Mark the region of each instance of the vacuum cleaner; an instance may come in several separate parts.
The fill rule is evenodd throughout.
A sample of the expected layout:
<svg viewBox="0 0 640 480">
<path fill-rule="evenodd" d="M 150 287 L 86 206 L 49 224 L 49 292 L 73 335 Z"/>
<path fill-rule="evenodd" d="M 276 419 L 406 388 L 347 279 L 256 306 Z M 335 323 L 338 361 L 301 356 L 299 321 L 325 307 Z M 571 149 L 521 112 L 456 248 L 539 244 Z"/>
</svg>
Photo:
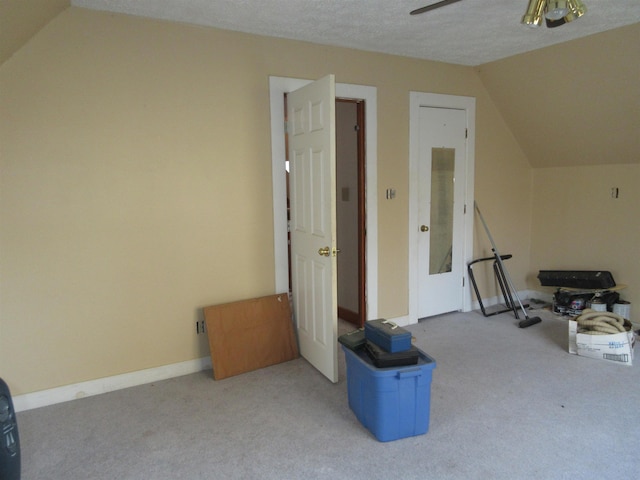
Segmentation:
<svg viewBox="0 0 640 480">
<path fill-rule="evenodd" d="M 496 261 L 500 266 L 500 268 L 504 274 L 504 278 L 508 285 L 508 289 L 510 290 L 517 301 L 522 312 L 525 318 L 518 323 L 519 328 L 525 328 L 541 322 L 541 317 L 529 317 L 525 308 L 520 298 L 513 282 L 503 263 L 503 258 L 499 253 L 493 238 L 476 202 L 474 200 L 474 205 L 492 246 L 492 251 L 495 257 Z M 514 314 L 518 320 L 519 319 L 517 311 L 514 307 Z"/>
</svg>

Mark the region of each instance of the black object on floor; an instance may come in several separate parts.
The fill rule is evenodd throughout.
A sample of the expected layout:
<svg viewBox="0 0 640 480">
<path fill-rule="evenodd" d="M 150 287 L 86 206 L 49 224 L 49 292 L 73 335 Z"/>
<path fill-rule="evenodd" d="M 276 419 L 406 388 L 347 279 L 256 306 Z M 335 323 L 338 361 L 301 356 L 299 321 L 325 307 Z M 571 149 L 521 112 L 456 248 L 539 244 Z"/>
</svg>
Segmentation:
<svg viewBox="0 0 640 480">
<path fill-rule="evenodd" d="M 512 296 L 503 271 L 500 265 L 493 255 L 492 257 L 481 258 L 469 262 L 467 266 L 469 276 L 482 312 L 485 317 L 496 315 L 510 311 L 513 311 L 516 318 L 518 318 L 516 308 L 517 308 Z M 481 295 L 474 276 L 473 266 L 478 263 L 486 262 L 493 260 L 493 266 L 494 274 L 502 293 L 504 301 L 505 308 L 501 308 L 490 312 L 486 309 L 482 301 Z M 500 256 L 503 262 L 513 257 L 511 254 L 505 254 Z M 528 303 L 523 306 L 528 307 Z"/>
<path fill-rule="evenodd" d="M 476 202 L 474 202 L 475 209 L 476 209 L 492 246 L 492 251 L 499 266 L 504 275 L 505 282 L 508 287 L 513 293 L 513 295 L 516 299 L 525 318 L 526 319 L 520 321 L 518 325 L 521 328 L 525 328 L 541 322 L 541 317 L 529 317 L 523 304 L 519 297 L 512 280 L 504 265 L 502 258 L 497 248 L 492 236 Z M 516 319 L 519 319 L 517 309 L 513 309 Z"/>
<path fill-rule="evenodd" d="M 540 270 L 538 276 L 541 286 L 550 286 L 571 288 L 598 289 L 606 289 L 615 287 L 616 285 L 612 275 L 609 271 L 584 271 L 562 270 Z"/>
<path fill-rule="evenodd" d="M 0 452 L 0 479 L 5 480 L 19 480 L 21 475 L 21 462 L 19 438 L 16 418 L 10 391 L 8 385 L 0 377 L 0 433 L 1 437 Z"/>
</svg>

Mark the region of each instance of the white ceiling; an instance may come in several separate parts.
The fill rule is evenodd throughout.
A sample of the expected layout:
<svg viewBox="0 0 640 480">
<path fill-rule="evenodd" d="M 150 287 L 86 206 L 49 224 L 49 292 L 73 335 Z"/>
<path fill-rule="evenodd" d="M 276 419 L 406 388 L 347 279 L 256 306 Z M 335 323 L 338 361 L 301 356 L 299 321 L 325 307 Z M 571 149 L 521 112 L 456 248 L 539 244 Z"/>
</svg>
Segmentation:
<svg viewBox="0 0 640 480">
<path fill-rule="evenodd" d="M 464 65 L 475 66 L 544 47 L 627 25 L 640 22 L 640 0 L 583 0 L 588 10 L 584 16 L 570 23 L 551 29 L 544 26 L 534 29 L 521 25 L 520 21 L 528 6 L 528 0 L 464 0 L 420 15 L 410 16 L 409 11 L 437 2 L 434 0 L 156 0 L 70 0 L 73 6 L 135 15 L 257 34 L 432 60 Z"/>
</svg>

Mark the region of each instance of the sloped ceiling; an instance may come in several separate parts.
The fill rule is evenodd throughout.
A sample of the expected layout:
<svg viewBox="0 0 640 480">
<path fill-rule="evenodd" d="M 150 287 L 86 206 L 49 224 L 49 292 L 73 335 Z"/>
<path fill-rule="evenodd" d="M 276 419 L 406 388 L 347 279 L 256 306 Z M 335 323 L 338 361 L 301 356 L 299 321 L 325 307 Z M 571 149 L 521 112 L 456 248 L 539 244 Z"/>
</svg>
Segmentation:
<svg viewBox="0 0 640 480">
<path fill-rule="evenodd" d="M 564 43 L 560 46 L 549 47 L 487 64 L 478 68 L 481 79 L 533 167 L 629 164 L 640 164 L 640 22 L 632 25 Z"/>
<path fill-rule="evenodd" d="M 341 2 L 328 0 L 119 0 L 0 0 L 0 65 L 4 62 L 47 23 L 70 5 L 161 19 L 214 26 L 220 28 L 440 61 L 477 67 L 479 74 L 533 167 L 585 165 L 640 162 L 640 22 L 640 0 L 584 0 L 589 9 L 585 16 L 561 27 L 530 29 L 519 24 L 529 0 L 465 0 L 422 15 L 410 16 L 408 11 L 436 2 L 432 0 L 376 0 Z"/>
<path fill-rule="evenodd" d="M 0 0 L 0 65 L 8 59 L 47 23 L 70 5 L 70 0 Z"/>
</svg>

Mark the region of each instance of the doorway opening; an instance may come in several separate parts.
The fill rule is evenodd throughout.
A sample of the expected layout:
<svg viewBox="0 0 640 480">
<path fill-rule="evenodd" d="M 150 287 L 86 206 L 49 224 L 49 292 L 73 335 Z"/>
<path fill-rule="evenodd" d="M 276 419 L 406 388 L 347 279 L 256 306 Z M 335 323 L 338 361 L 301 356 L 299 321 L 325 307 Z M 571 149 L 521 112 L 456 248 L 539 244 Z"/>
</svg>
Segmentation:
<svg viewBox="0 0 640 480">
<path fill-rule="evenodd" d="M 288 230 L 286 200 L 286 177 L 283 173 L 285 166 L 286 151 L 285 138 L 285 114 L 283 97 L 285 93 L 292 92 L 310 83 L 309 79 L 269 76 L 270 105 L 271 145 L 273 204 L 274 283 L 276 292 L 287 292 L 289 287 L 287 238 Z M 366 223 L 366 276 L 364 284 L 366 290 L 364 296 L 366 308 L 366 320 L 378 317 L 378 238 L 377 213 L 378 207 L 377 188 L 377 88 L 372 86 L 336 83 L 336 94 L 338 98 L 363 100 L 366 105 L 364 114 L 366 122 L 366 131 L 364 153 L 366 165 L 365 171 Z"/>
<path fill-rule="evenodd" d="M 366 175 L 365 166 L 365 101 L 336 98 L 336 185 L 337 243 L 340 253 L 337 258 L 338 268 L 338 317 L 359 327 L 363 327 L 366 317 L 366 223 L 365 184 Z"/>
<path fill-rule="evenodd" d="M 350 323 L 357 327 L 363 327 L 367 317 L 366 280 L 366 169 L 365 140 L 366 136 L 365 119 L 365 101 L 361 99 L 336 98 L 336 231 L 338 254 L 337 265 L 338 318 Z M 289 181 L 288 135 L 285 130 L 286 159 L 285 163 L 287 188 L 287 222 L 290 218 Z M 291 293 L 291 241 L 288 237 L 289 291 Z M 285 93 L 284 100 L 285 124 L 287 121 L 287 96 Z"/>
</svg>

